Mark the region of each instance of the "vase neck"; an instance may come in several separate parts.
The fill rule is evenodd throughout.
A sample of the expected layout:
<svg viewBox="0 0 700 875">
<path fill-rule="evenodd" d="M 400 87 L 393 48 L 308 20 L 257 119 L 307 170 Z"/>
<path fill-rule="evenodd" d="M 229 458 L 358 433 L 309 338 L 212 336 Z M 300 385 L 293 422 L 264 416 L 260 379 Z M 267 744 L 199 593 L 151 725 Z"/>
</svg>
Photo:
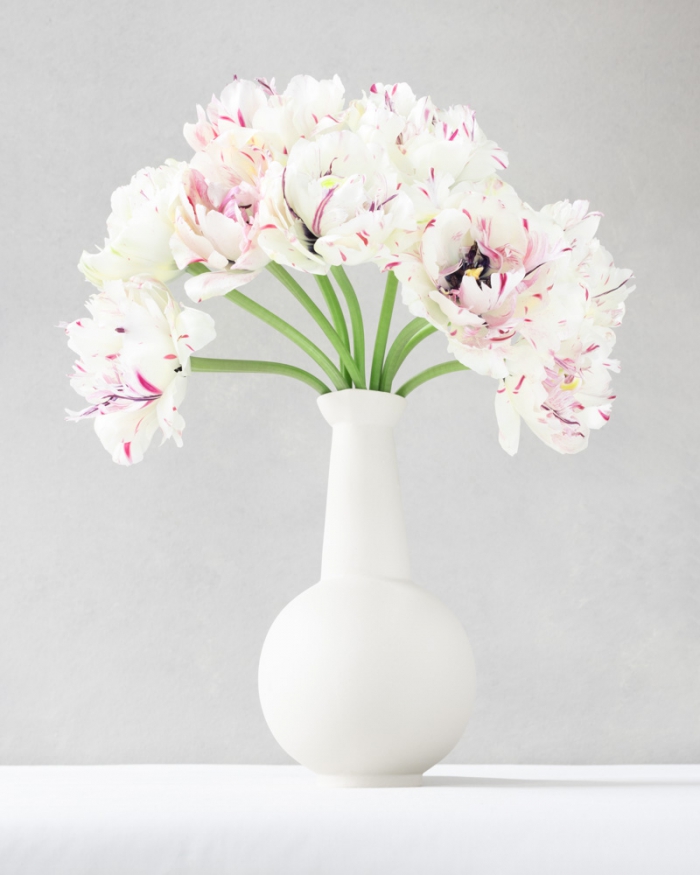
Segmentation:
<svg viewBox="0 0 700 875">
<path fill-rule="evenodd" d="M 407 402 L 401 396 L 366 390 L 346 390 L 321 396 L 318 401 L 320 410 L 333 429 L 322 564 L 322 579 L 327 580 L 352 575 L 408 579 L 410 575 L 407 540 L 401 498 L 393 432 Z"/>
</svg>

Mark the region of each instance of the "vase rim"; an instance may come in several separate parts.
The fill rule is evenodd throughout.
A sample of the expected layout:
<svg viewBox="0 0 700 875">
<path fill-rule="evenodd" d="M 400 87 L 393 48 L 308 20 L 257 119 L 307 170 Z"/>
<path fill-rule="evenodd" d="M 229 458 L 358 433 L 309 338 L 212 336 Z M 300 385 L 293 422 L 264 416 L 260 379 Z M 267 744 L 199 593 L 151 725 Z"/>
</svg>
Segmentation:
<svg viewBox="0 0 700 875">
<path fill-rule="evenodd" d="M 373 390 L 352 388 L 328 393 L 319 397 L 317 402 L 324 419 L 332 426 L 344 423 L 392 427 L 398 422 L 406 406 L 406 398 L 392 393 Z"/>
</svg>

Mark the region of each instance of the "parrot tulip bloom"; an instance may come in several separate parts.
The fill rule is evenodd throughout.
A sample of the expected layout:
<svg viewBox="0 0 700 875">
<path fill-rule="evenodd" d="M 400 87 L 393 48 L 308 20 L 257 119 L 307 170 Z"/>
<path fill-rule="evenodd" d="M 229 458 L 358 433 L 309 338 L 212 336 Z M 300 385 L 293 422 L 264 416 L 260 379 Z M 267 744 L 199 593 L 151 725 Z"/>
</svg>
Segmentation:
<svg viewBox="0 0 700 875">
<path fill-rule="evenodd" d="M 458 106 L 440 111 L 428 97 L 417 98 L 406 83 L 387 85 L 375 82 L 366 96 L 353 104 L 348 115 L 348 124 L 366 140 L 380 142 L 406 183 L 425 182 L 436 172 L 449 175 L 455 184 L 463 182 L 476 183 L 508 167 L 506 154 L 493 142 L 487 139 L 478 125 L 473 111 L 468 106 Z"/>
<path fill-rule="evenodd" d="M 502 378 L 508 374 L 505 358 L 510 345 L 529 332 L 534 313 L 541 308 L 547 291 L 548 265 L 561 257 L 569 247 L 560 228 L 551 220 L 537 215 L 510 192 L 495 196 L 472 192 L 461 197 L 460 208 L 446 208 L 427 224 L 414 250 L 400 257 L 394 269 L 404 283 L 403 296 L 413 314 L 425 318 L 449 337 L 448 348 L 460 362 L 481 374 Z"/>
<path fill-rule="evenodd" d="M 301 138 L 312 138 L 316 130 L 336 125 L 343 110 L 344 88 L 338 76 L 330 80 L 319 81 L 310 76 L 299 75 L 293 78 L 281 94 L 276 92 L 274 83 L 261 79 L 253 81 L 235 78 L 222 92 L 219 98 L 213 97 L 206 112 L 198 106 L 198 122 L 185 125 L 185 138 L 195 151 L 202 151 L 215 139 L 228 132 L 245 130 L 251 141 L 268 151 L 275 160 L 282 161 L 294 144 Z"/>
<path fill-rule="evenodd" d="M 600 333 L 592 332 L 563 344 L 557 354 L 545 361 L 523 340 L 520 348 L 513 351 L 510 361 L 512 372 L 500 382 L 496 395 L 496 410 L 501 446 L 512 456 L 518 449 L 521 418 L 545 444 L 563 454 L 577 453 L 587 447 L 590 430 L 600 428 L 610 420 L 612 402 L 615 397 L 610 388 L 610 373 L 619 370 L 619 364 L 607 356 L 615 340 L 610 331 Z"/>
<path fill-rule="evenodd" d="M 199 171 L 191 169 L 184 179 L 180 203 L 175 211 L 174 230 L 171 245 L 177 265 L 182 269 L 193 263 L 204 264 L 210 271 L 188 279 L 185 286 L 188 296 L 198 303 L 213 296 L 222 295 L 252 280 L 269 260 L 256 244 L 258 225 L 256 218 L 259 194 L 254 184 L 242 181 L 230 187 L 221 183 L 209 184 Z"/>
<path fill-rule="evenodd" d="M 181 447 L 184 422 L 179 409 L 184 398 L 191 354 L 211 341 L 215 335 L 213 319 L 205 313 L 177 305 L 163 284 L 143 276 L 137 281 L 107 281 L 102 292 L 91 297 L 86 305 L 92 318 L 79 319 L 65 326 L 69 347 L 79 355 L 71 381 L 73 388 L 88 401 L 88 406 L 70 417 L 73 421 L 93 417 L 97 435 L 116 463 L 126 465 L 140 462 L 154 435 L 160 430 L 164 440 L 171 437 Z"/>
<path fill-rule="evenodd" d="M 330 265 L 352 265 L 372 260 L 385 250 L 388 238 L 398 230 L 411 230 L 415 225 L 409 199 L 400 189 L 398 177 L 384 161 L 380 150 L 370 147 L 349 130 L 323 134 L 314 141 L 300 140 L 290 151 L 285 168 L 278 173 L 264 200 L 259 241 L 262 248 L 282 263 L 301 268 L 307 260 L 310 272 L 325 273 Z"/>
<path fill-rule="evenodd" d="M 146 168 L 136 173 L 128 185 L 116 189 L 111 198 L 112 212 L 107 221 L 109 236 L 103 249 L 97 253 L 82 252 L 79 268 L 90 282 L 101 289 L 106 281 L 119 279 L 127 280 L 138 274 L 147 274 L 165 283 L 181 273 L 172 255 L 169 243 L 173 232 L 173 220 L 180 178 L 187 168 L 187 163 L 170 161 L 158 168 Z"/>
</svg>

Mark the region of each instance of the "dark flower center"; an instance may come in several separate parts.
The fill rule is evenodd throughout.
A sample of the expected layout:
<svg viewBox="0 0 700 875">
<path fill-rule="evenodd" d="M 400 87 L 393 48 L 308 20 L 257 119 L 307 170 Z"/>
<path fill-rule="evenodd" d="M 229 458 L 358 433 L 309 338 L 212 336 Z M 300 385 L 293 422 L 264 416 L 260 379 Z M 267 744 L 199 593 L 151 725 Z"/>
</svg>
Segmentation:
<svg viewBox="0 0 700 875">
<path fill-rule="evenodd" d="M 444 277 L 444 283 L 446 284 L 448 293 L 459 289 L 465 275 L 474 276 L 480 284 L 489 275 L 491 268 L 489 257 L 481 252 L 476 242 L 470 248 L 462 257 L 459 267 L 453 272 Z"/>
<path fill-rule="evenodd" d="M 320 238 L 312 232 L 305 223 L 301 222 L 301 229 L 302 235 L 301 240 L 307 247 L 311 252 L 314 252 L 314 246 L 315 242 Z"/>
</svg>

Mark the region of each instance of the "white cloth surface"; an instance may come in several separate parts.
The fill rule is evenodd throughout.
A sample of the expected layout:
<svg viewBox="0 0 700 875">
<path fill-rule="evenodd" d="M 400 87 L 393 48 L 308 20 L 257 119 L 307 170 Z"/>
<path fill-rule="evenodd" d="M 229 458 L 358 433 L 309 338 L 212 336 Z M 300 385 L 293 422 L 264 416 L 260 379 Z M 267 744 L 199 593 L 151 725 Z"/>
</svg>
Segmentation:
<svg viewBox="0 0 700 875">
<path fill-rule="evenodd" d="M 135 766 L 0 766 L 0 874 L 5 875 L 263 875 L 509 875 L 694 875 L 700 872 L 700 766 L 438 766 L 427 774 L 424 787 L 393 789 L 334 789 L 318 786 L 313 775 L 298 766 L 139 765 Z"/>
</svg>

